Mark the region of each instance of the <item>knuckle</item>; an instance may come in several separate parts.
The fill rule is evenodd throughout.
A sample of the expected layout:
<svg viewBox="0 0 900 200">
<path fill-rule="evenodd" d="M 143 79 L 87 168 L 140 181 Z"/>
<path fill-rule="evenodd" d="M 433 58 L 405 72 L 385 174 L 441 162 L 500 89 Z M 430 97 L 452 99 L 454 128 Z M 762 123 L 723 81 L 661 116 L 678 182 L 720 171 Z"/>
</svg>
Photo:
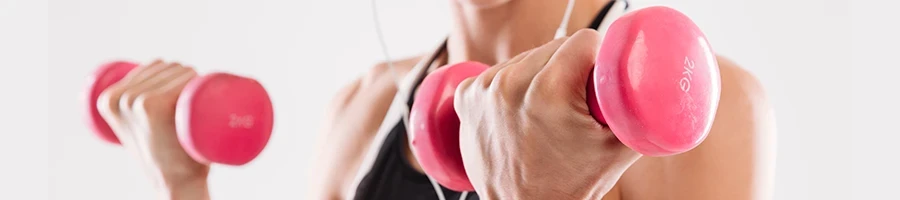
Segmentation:
<svg viewBox="0 0 900 200">
<path fill-rule="evenodd" d="M 153 59 L 151 59 L 153 60 L 145 65 L 152 65 L 161 64 L 165 62 L 165 59 L 163 58 L 158 57 Z"/>
<path fill-rule="evenodd" d="M 491 81 L 489 88 L 493 90 L 497 90 L 501 88 L 506 88 L 512 86 L 512 82 L 511 84 L 513 74 L 511 72 L 510 67 L 504 67 L 498 71 L 494 77 Z"/>
<path fill-rule="evenodd" d="M 578 38 L 575 36 L 582 36 L 580 37 L 589 36 L 596 36 L 598 32 L 592 29 L 583 28 L 585 29 L 580 29 L 573 34 L 571 38 Z"/>
<path fill-rule="evenodd" d="M 599 46 L 601 38 L 602 37 L 600 33 L 592 29 L 582 29 L 573 35 L 570 40 L 575 40 L 573 48 L 585 48 L 589 46 Z M 593 54 L 597 52 L 586 52 L 584 53 Z M 594 56 L 596 55 L 591 55 Z"/>
<path fill-rule="evenodd" d="M 172 62 L 165 62 L 167 63 L 163 63 L 162 66 L 160 70 L 162 71 L 169 70 L 178 69 L 178 67 L 176 63 Z"/>
<path fill-rule="evenodd" d="M 475 83 L 480 84 L 480 88 L 485 89 L 489 88 L 496 77 L 500 71 L 501 70 L 505 68 L 506 67 L 491 67 L 477 76 L 476 75 L 475 82 Z"/>
<path fill-rule="evenodd" d="M 151 115 L 155 114 L 155 108 L 160 106 L 156 105 L 158 101 L 158 96 L 156 95 L 146 94 L 147 93 L 143 94 L 142 94 L 135 99 L 133 105 L 133 109 L 139 113 L 143 113 L 147 115 Z"/>
<path fill-rule="evenodd" d="M 456 89 L 453 101 L 455 110 L 461 114 L 465 111 L 468 109 L 460 109 L 466 107 L 470 103 L 467 101 L 472 101 L 474 90 L 477 88 L 470 87 L 475 80 L 475 78 L 471 77 L 470 78 L 464 79 Z"/>
<path fill-rule="evenodd" d="M 538 49 L 550 50 L 554 50 L 559 48 L 563 43 L 573 37 L 571 36 L 565 36 L 567 37 L 558 38 L 553 40 L 538 47 Z"/>
<path fill-rule="evenodd" d="M 462 80 L 456 89 L 456 93 L 454 94 L 458 95 L 462 94 L 467 90 L 468 90 L 473 87 L 471 86 L 473 83 L 477 78 L 475 77 L 470 77 Z"/>
<path fill-rule="evenodd" d="M 186 72 L 184 73 L 190 74 L 194 76 L 196 76 L 198 74 L 195 68 L 187 66 L 185 66 Z"/>
<path fill-rule="evenodd" d="M 115 88 L 110 88 L 101 93 L 96 103 L 96 105 L 101 114 L 105 113 L 106 114 L 117 114 L 119 111 L 118 103 L 120 98 L 122 94 L 122 90 Z"/>
<path fill-rule="evenodd" d="M 518 94 L 522 87 L 517 81 L 518 79 L 514 73 L 513 74 L 513 69 L 507 68 L 503 68 L 496 78 L 490 89 L 491 93 L 491 97 L 495 103 L 499 103 L 503 105 L 508 105 L 515 104 Z"/>
<path fill-rule="evenodd" d="M 130 110 L 134 107 L 132 105 L 138 94 L 136 91 L 131 90 L 129 91 L 125 91 L 121 96 L 119 99 L 118 104 L 119 102 L 119 108 L 123 110 Z"/>
<path fill-rule="evenodd" d="M 166 62 L 162 62 L 161 65 L 166 68 L 175 67 L 175 64 L 178 62 L 168 61 L 164 61 Z"/>
<path fill-rule="evenodd" d="M 135 108 L 134 109 L 137 114 L 148 118 L 149 119 L 158 119 L 164 117 L 171 117 L 175 111 L 174 107 L 176 103 L 176 98 L 172 96 L 164 94 L 153 92 L 155 93 L 145 93 L 141 95 L 136 99 L 134 104 Z"/>
<path fill-rule="evenodd" d="M 165 66 L 166 65 L 166 61 L 158 58 L 148 63 L 143 64 L 139 67 L 141 68 L 150 69 L 161 68 Z"/>
<path fill-rule="evenodd" d="M 485 89 L 490 87 L 496 74 L 491 71 L 486 71 L 486 73 L 483 73 L 474 78 L 473 83 L 474 84 L 478 83 L 478 88 L 480 88 Z"/>
</svg>

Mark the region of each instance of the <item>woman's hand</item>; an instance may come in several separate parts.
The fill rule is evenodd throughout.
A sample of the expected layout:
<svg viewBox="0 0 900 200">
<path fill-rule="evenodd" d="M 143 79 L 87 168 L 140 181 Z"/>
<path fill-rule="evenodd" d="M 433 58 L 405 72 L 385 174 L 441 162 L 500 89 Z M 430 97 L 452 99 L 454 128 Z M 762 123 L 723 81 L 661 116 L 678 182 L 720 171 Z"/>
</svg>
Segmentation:
<svg viewBox="0 0 900 200">
<path fill-rule="evenodd" d="M 608 128 L 600 124 L 590 115 L 586 100 L 586 86 L 600 43 L 600 34 L 593 30 L 582 30 L 570 37 L 555 40 L 535 49 L 525 52 L 506 62 L 493 67 L 477 77 L 464 80 L 458 88 L 454 99 L 456 111 L 461 118 L 460 141 L 463 161 L 467 173 L 479 196 L 486 199 L 599 199 L 609 191 L 624 172 L 640 155 L 620 143 Z"/>
<path fill-rule="evenodd" d="M 106 89 L 101 95 L 98 101 L 98 109 L 103 117 L 115 133 L 122 145 L 140 159 L 144 164 L 166 199 L 208 199 L 206 180 L 209 169 L 208 165 L 202 164 L 195 161 L 183 150 L 176 136 L 175 123 L 175 105 L 180 92 L 190 80 L 197 76 L 195 70 L 177 63 L 173 63 L 157 60 L 133 70 L 120 81 Z"/>
</svg>

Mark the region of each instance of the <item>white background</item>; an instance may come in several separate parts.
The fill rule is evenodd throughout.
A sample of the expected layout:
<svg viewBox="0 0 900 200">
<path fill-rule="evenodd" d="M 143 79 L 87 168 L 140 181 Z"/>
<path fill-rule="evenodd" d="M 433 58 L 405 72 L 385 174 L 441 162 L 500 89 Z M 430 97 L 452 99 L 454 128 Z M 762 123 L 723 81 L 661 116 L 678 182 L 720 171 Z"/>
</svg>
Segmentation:
<svg viewBox="0 0 900 200">
<path fill-rule="evenodd" d="M 117 58 L 144 61 L 157 57 L 177 60 L 194 65 L 202 71 L 229 71 L 257 78 L 268 88 L 276 109 L 276 127 L 269 146 L 252 164 L 241 167 L 214 166 L 210 178 L 213 199 L 304 199 L 315 135 L 319 129 L 324 107 L 336 89 L 382 59 L 371 20 L 370 0 L 313 1 L 295 0 L 0 0 L 0 79 L 4 95 L 0 96 L 3 132 L 0 145 L 0 199 L 152 199 L 152 187 L 134 159 L 121 148 L 99 141 L 83 122 L 86 103 L 80 101 L 88 76 L 98 64 Z M 900 199 L 896 191 L 900 186 L 900 145 L 897 146 L 900 79 L 897 74 L 899 6 L 880 5 L 891 1 L 790 0 L 786 1 L 736 0 L 633 0 L 639 6 L 659 4 L 671 6 L 688 14 L 707 34 L 716 51 L 746 67 L 763 82 L 776 109 L 778 128 L 778 153 L 774 199 Z M 378 0 L 381 18 L 392 55 L 402 58 L 431 49 L 449 30 L 448 0 Z"/>
</svg>

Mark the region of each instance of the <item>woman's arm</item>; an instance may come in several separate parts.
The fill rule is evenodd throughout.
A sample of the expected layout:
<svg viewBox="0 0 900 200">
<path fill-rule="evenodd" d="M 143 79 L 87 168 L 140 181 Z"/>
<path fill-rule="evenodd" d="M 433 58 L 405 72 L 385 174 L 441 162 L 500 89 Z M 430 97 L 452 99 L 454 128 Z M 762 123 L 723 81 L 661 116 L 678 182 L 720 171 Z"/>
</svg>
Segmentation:
<svg viewBox="0 0 900 200">
<path fill-rule="evenodd" d="M 341 140 L 350 139 L 345 136 L 334 134 L 337 130 L 335 123 L 343 114 L 347 105 L 353 98 L 360 89 L 362 80 L 358 78 L 350 83 L 342 87 L 332 99 L 327 108 L 323 130 L 320 131 L 319 140 L 315 149 L 317 157 L 311 160 L 314 167 L 310 173 L 313 178 L 310 183 L 310 199 L 323 200 L 334 200 L 341 199 L 341 190 L 342 186 L 341 182 L 348 180 L 347 174 L 352 174 L 349 166 L 353 159 L 358 157 L 359 153 L 349 153 L 352 152 L 358 152 L 361 148 L 353 147 L 343 148 L 335 147 L 338 145 L 346 145 Z M 347 153 L 341 149 L 350 149 Z"/>
<path fill-rule="evenodd" d="M 176 62 L 169 62 L 161 60 L 156 60 L 151 62 L 142 64 L 130 72 L 121 80 L 104 90 L 98 99 L 97 106 L 98 111 L 116 135 L 124 148 L 135 156 L 142 163 L 154 182 L 160 198 L 177 200 L 184 199 L 209 199 L 206 187 L 206 180 L 210 167 L 206 164 L 197 162 L 187 154 L 178 141 L 175 126 L 175 103 L 183 89 L 197 74 L 194 69 Z"/>
<path fill-rule="evenodd" d="M 203 178 L 204 179 L 200 179 L 186 180 L 181 182 L 175 183 L 167 183 L 164 189 L 163 187 L 161 193 L 163 199 L 170 200 L 209 200 L 210 198 L 208 191 L 207 179 Z"/>
<path fill-rule="evenodd" d="M 387 64 L 383 63 L 370 68 L 368 72 L 343 87 L 332 99 L 328 108 L 323 128 L 320 132 L 320 140 L 316 149 L 318 156 L 311 161 L 315 166 L 310 173 L 314 177 L 309 185 L 312 186 L 310 199 L 322 200 L 327 199 L 346 199 L 343 193 L 348 190 L 372 141 L 382 123 L 397 89 L 394 78 Z M 409 58 L 393 62 L 399 77 L 404 76 L 418 60 L 418 58 Z"/>
<path fill-rule="evenodd" d="M 735 200 L 770 199 L 775 157 L 775 121 L 772 107 L 769 103 L 759 81 L 748 72 L 726 59 L 718 57 L 722 82 L 721 98 L 716 117 L 710 133 L 704 142 L 693 150 L 676 156 L 660 158 L 646 158 L 632 166 L 621 181 L 623 195 L 627 200 L 642 199 L 677 199 L 710 200 L 726 199 Z"/>
</svg>

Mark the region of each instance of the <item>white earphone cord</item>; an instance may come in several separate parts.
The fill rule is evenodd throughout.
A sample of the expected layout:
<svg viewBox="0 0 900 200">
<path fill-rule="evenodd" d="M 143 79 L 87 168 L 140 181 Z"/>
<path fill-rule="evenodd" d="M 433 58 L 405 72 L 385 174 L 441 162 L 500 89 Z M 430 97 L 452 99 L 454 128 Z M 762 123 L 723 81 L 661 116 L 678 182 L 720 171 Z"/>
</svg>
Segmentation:
<svg viewBox="0 0 900 200">
<path fill-rule="evenodd" d="M 559 27 L 556 31 L 556 33 L 554 39 L 556 39 L 564 37 L 567 35 L 567 28 L 569 20 L 571 16 L 571 14 L 574 8 L 574 1 L 576 0 L 569 0 L 567 4 L 566 10 L 564 13 L 562 21 Z"/>
<path fill-rule="evenodd" d="M 402 83 L 401 78 L 394 67 L 393 62 L 389 54 L 387 46 L 383 35 L 378 17 L 376 2 L 376 0 L 372 0 L 372 10 L 375 29 L 383 53 L 390 72 L 398 89 Z M 567 28 L 568 22 L 574 7 L 574 0 L 569 0 L 561 23 L 559 27 L 556 31 L 554 39 L 565 37 L 567 34 Z M 440 200 L 446 200 L 440 185 L 431 177 L 426 174 L 437 195 Z M 405 130 L 409 130 L 408 115 L 409 117 L 409 109 L 407 106 L 403 106 L 401 110 L 401 120 Z M 468 197 L 468 192 L 463 192 L 460 196 L 460 200 L 464 200 Z"/>
</svg>

